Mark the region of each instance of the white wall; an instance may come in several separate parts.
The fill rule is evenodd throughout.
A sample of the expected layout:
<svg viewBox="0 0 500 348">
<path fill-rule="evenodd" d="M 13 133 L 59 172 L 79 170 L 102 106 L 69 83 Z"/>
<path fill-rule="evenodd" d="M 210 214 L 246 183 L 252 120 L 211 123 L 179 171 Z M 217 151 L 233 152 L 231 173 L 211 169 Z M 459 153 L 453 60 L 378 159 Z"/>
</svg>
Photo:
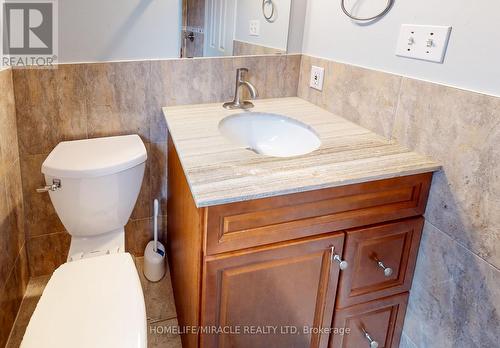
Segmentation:
<svg viewBox="0 0 500 348">
<path fill-rule="evenodd" d="M 307 8 L 307 0 L 292 0 L 291 5 L 289 26 L 288 33 L 287 53 L 291 54 L 298 53 L 302 53 L 305 19 Z"/>
<path fill-rule="evenodd" d="M 396 0 L 393 9 L 385 18 L 371 25 L 363 26 L 355 24 L 341 12 L 339 1 L 325 0 L 309 0 L 304 34 L 303 53 L 347 63 L 390 72 L 490 94 L 500 96 L 500 1 L 496 0 L 475 1 L 471 0 Z M 400 27 L 402 23 L 410 24 L 449 25 L 453 26 L 445 62 L 441 64 L 408 59 L 395 56 L 395 47 Z M 362 13 L 367 14 L 370 6 L 381 8 L 387 0 L 357 0 L 361 5 Z M 346 0 L 346 4 L 352 6 L 355 0 Z"/>
<path fill-rule="evenodd" d="M 237 0 L 237 6 L 235 34 L 235 39 L 241 41 L 247 42 L 263 46 L 286 50 L 290 15 L 290 4 L 291 0 L 272 0 L 275 3 L 277 14 L 276 20 L 272 23 L 267 22 L 263 16 L 262 11 L 262 0 Z M 260 20 L 260 36 L 249 36 L 249 20 Z"/>
<path fill-rule="evenodd" d="M 147 59 L 178 57 L 180 52 L 180 0 L 59 0 L 59 63 Z"/>
</svg>

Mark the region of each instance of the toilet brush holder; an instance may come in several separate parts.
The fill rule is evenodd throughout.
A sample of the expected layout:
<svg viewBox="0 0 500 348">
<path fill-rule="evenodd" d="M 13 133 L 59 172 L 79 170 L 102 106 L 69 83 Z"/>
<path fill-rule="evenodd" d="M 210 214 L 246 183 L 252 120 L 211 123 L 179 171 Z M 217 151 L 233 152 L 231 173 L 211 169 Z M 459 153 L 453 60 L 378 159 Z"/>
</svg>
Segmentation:
<svg viewBox="0 0 500 348">
<path fill-rule="evenodd" d="M 165 248 L 161 242 L 157 242 L 157 251 L 155 251 L 155 241 L 150 241 L 147 245 L 144 254 L 144 267 L 143 271 L 145 276 L 149 281 L 156 282 L 162 279 L 165 274 L 166 269 L 165 256 Z"/>
<path fill-rule="evenodd" d="M 144 274 L 147 279 L 153 282 L 156 282 L 162 279 L 165 274 L 165 248 L 163 244 L 158 241 L 158 221 L 159 203 L 156 198 L 154 201 L 154 223 L 153 227 L 154 231 L 154 240 L 149 242 L 146 247 L 144 254 Z"/>
</svg>

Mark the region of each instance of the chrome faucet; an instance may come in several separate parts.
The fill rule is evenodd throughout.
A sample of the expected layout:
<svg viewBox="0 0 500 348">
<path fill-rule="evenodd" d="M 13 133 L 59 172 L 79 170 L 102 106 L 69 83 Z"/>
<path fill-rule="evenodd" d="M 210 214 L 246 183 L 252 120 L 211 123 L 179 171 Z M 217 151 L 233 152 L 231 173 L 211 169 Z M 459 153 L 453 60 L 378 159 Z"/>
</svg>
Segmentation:
<svg viewBox="0 0 500 348">
<path fill-rule="evenodd" d="M 236 78 L 235 95 L 233 101 L 224 103 L 223 107 L 227 109 L 246 109 L 251 108 L 255 105 L 249 101 L 241 100 L 241 88 L 239 87 L 245 86 L 248 90 L 252 99 L 256 99 L 258 95 L 257 90 L 254 85 L 244 79 L 246 74 L 249 70 L 246 68 L 238 68 L 236 71 Z"/>
</svg>

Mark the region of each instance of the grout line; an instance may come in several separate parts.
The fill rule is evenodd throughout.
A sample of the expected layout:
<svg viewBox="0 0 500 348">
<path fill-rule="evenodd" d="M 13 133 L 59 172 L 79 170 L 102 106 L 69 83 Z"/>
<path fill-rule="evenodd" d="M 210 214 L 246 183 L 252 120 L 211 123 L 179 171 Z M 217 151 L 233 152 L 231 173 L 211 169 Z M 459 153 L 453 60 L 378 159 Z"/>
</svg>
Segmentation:
<svg viewBox="0 0 500 348">
<path fill-rule="evenodd" d="M 429 221 L 429 220 L 425 219 L 425 222 L 432 226 L 434 228 L 439 231 L 445 235 L 454 242 L 458 244 L 458 245 L 466 250 L 487 264 L 496 270 L 500 272 L 500 268 L 499 268 L 479 255 L 473 250 L 470 249 L 459 240 L 455 238 L 446 232 L 442 230 Z"/>
<path fill-rule="evenodd" d="M 17 250 L 17 254 L 15 258 L 12 266 L 7 275 L 6 280 L 2 287 L 0 289 L 0 294 L 4 295 L 3 294 L 12 275 L 16 266 L 16 264 L 20 254 L 21 249 L 22 250 L 26 243 L 26 238 L 23 244 L 19 250 Z M 3 185 L 4 191 L 4 197 L 2 198 L 6 203 L 7 207 L 7 211 L 8 209 L 10 215 L 10 210 L 8 202 L 10 201 L 6 198 L 8 198 L 7 189 L 7 176 L 5 176 L 0 180 L 2 181 L 0 184 Z M 2 153 L 0 148 L 0 160 L 2 159 L 1 157 Z M 9 216 L 6 217 L 9 218 Z"/>
<path fill-rule="evenodd" d="M 149 319 L 149 318 L 147 319 L 152 321 L 148 321 L 149 326 L 150 325 L 153 324 L 157 324 L 157 323 L 174 319 L 178 318 L 177 317 L 177 315 L 176 315 L 172 317 L 165 318 Z"/>
<path fill-rule="evenodd" d="M 142 218 L 138 218 L 136 219 L 130 218 L 129 221 L 137 222 L 141 221 L 150 220 L 154 218 L 154 215 L 150 215 L 152 216 Z M 158 214 L 159 219 L 160 217 L 165 218 L 167 217 L 167 214 Z"/>
<path fill-rule="evenodd" d="M 399 79 L 399 86 L 398 91 L 397 102 L 394 110 L 392 122 L 390 131 L 389 140 L 394 140 L 394 130 L 398 113 L 400 107 L 401 97 L 403 82 L 404 77 L 400 76 Z"/>
<path fill-rule="evenodd" d="M 15 317 L 6 342 L 7 343 L 9 342 L 12 335 L 13 334 L 16 323 L 21 311 L 20 311 L 25 300 L 26 290 L 28 286 L 31 279 L 29 276 L 28 281 L 28 285 L 27 283 L 26 288 L 24 291 L 21 302 L 17 310 L 16 315 Z M 3 289 L 2 290 L 2 294 L 5 289 L 10 278 L 16 267 L 17 262 L 20 257 L 21 253 L 20 253 L 26 245 L 26 240 L 25 242 L 18 252 L 13 266 L 6 281 Z M 27 263 L 26 267 L 28 268 L 28 273 L 30 273 L 29 266 L 29 262 L 27 259 Z M 27 251 L 28 250 L 25 250 L 26 254 L 26 258 L 28 258 Z"/>
<path fill-rule="evenodd" d="M 29 237 L 30 241 L 32 239 L 39 238 L 43 237 L 50 236 L 58 234 L 63 234 L 65 233 L 70 234 L 65 230 L 61 230 L 63 231 L 59 231 L 47 233 L 33 236 L 30 235 Z"/>
<path fill-rule="evenodd" d="M 92 61 L 75 61 L 61 62 L 56 64 L 56 66 L 73 65 L 99 64 L 118 63 L 130 63 L 153 62 L 161 62 L 178 61 L 185 62 L 199 60 L 215 60 L 219 59 L 224 60 L 231 60 L 237 58 L 249 58 L 272 57 L 289 56 L 293 56 L 302 55 L 302 53 L 286 53 L 281 55 L 273 54 L 245 55 L 239 56 L 223 56 L 201 57 L 194 57 L 189 59 L 177 57 L 160 57 L 137 59 L 123 59 Z"/>
<path fill-rule="evenodd" d="M 297 77 L 298 82 L 297 83 L 297 87 L 295 92 L 295 96 L 298 97 L 299 97 L 299 91 L 301 86 L 302 74 L 302 63 L 304 59 L 304 55 L 302 54 L 301 53 L 300 57 L 298 73 L 298 79 Z"/>
<path fill-rule="evenodd" d="M 412 347 L 418 348 L 418 347 L 415 343 L 405 331 L 402 332 L 402 337 L 405 336 L 408 341 L 412 344 Z"/>
<path fill-rule="evenodd" d="M 0 294 L 3 294 L 6 289 L 8 283 L 16 267 L 18 261 L 21 254 L 21 252 L 26 246 L 26 239 L 25 241 L 21 247 L 17 252 L 17 254 L 12 267 L 7 275 L 5 283 L 4 283 L 2 288 L 0 288 Z M 27 250 L 24 251 L 27 252 Z M 24 293 L 23 296 L 24 298 Z"/>
</svg>

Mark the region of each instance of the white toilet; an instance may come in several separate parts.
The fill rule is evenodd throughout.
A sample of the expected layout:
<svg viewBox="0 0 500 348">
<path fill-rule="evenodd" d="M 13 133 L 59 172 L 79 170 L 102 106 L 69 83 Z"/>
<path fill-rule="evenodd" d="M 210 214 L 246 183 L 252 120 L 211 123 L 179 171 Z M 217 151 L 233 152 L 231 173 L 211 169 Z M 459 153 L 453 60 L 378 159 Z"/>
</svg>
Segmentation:
<svg viewBox="0 0 500 348">
<path fill-rule="evenodd" d="M 113 347 L 128 348 L 145 348 L 147 343 L 145 303 L 139 277 L 131 255 L 125 252 L 124 227 L 130 216 L 141 188 L 147 156 L 145 146 L 138 135 L 111 137 L 62 142 L 53 149 L 41 167 L 47 186 L 39 191 L 48 191 L 57 214 L 72 237 L 68 260 L 54 272 L 46 287 L 26 330 L 21 347 L 54 348 L 80 347 L 107 348 Z"/>
</svg>

